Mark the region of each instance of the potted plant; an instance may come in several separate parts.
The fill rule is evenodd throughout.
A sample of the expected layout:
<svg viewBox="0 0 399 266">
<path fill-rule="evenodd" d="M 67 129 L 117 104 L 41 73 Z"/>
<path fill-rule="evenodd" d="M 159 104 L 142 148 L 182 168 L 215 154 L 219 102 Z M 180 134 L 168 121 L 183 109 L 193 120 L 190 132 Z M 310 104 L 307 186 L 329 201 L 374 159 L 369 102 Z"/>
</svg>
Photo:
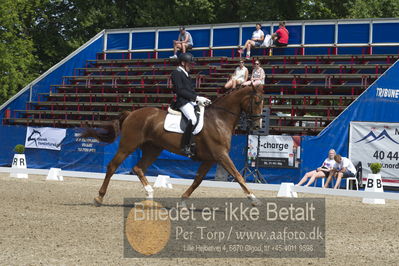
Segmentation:
<svg viewBox="0 0 399 266">
<path fill-rule="evenodd" d="M 365 191 L 376 192 L 383 192 L 383 186 L 380 171 L 382 167 L 382 163 L 373 163 L 371 164 L 370 165 L 370 169 L 372 173 L 368 174 L 365 190 Z M 385 204 L 385 200 L 383 199 L 369 198 L 363 198 L 362 202 L 364 203 L 373 204 Z"/>
<path fill-rule="evenodd" d="M 17 154 L 24 154 L 25 150 L 25 149 L 24 145 L 20 144 L 17 144 L 14 148 L 14 152 Z"/>
<path fill-rule="evenodd" d="M 380 163 L 373 163 L 369 165 L 371 166 L 370 167 L 372 174 L 379 174 L 380 171 L 382 167 L 382 164 Z"/>
<path fill-rule="evenodd" d="M 15 152 L 12 163 L 12 168 L 17 169 L 25 169 L 27 168 L 27 164 L 25 154 L 24 155 L 25 150 L 25 146 L 21 144 L 19 144 L 15 146 L 13 150 Z M 20 173 L 17 171 L 12 171 L 10 175 L 11 177 L 22 178 L 28 178 L 28 175 L 25 173 Z"/>
</svg>

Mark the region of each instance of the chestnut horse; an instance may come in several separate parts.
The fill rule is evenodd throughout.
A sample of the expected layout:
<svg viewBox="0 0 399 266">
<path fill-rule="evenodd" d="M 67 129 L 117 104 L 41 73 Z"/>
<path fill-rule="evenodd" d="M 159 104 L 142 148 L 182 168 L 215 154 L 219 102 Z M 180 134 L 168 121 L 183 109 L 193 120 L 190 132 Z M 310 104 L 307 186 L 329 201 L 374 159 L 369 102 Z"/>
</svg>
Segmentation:
<svg viewBox="0 0 399 266">
<path fill-rule="evenodd" d="M 229 91 L 216 99 L 213 103 L 206 108 L 204 116 L 204 125 L 202 131 L 195 136 L 196 152 L 194 159 L 202 162 L 192 184 L 182 195 L 182 200 L 189 197 L 200 184 L 202 180 L 213 164 L 219 163 L 233 176 L 240 185 L 246 195 L 255 205 L 260 203 L 245 183 L 244 179 L 237 170 L 229 156 L 232 135 L 242 111 L 246 112 L 258 128 L 261 124 L 261 115 L 263 107 L 263 87 L 248 86 Z M 168 150 L 174 153 L 183 155 L 181 149 L 181 142 L 182 134 L 167 132 L 164 128 L 164 122 L 167 112 L 160 109 L 147 107 L 130 112 L 123 112 L 118 120 L 110 121 L 110 124 L 99 130 L 89 128 L 80 136 L 85 137 L 93 137 L 102 142 L 112 143 L 120 133 L 121 137 L 117 153 L 108 165 L 105 178 L 97 196 L 94 200 L 96 207 L 101 205 L 111 177 L 122 162 L 139 147 L 142 151 L 142 158 L 132 170 L 136 173 L 145 189 L 148 198 L 153 198 L 153 190 L 145 176 L 146 169 L 152 164 L 164 149 Z"/>
</svg>

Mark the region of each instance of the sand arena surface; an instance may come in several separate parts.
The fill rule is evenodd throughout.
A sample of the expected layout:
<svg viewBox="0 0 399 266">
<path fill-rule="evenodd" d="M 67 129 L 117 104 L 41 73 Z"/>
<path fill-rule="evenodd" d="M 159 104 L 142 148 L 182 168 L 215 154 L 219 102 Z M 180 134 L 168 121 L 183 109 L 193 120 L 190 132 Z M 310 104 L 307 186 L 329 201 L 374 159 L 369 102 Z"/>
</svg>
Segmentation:
<svg viewBox="0 0 399 266">
<path fill-rule="evenodd" d="M 92 202 L 97 193 L 102 181 L 76 178 L 65 178 L 65 182 L 45 181 L 45 176 L 31 176 L 26 180 L 13 179 L 3 172 L 0 176 L 0 265 L 74 264 L 85 265 L 93 264 L 112 265 L 185 265 L 194 264 L 233 265 L 285 265 L 289 264 L 310 265 L 332 264 L 345 265 L 354 265 L 365 264 L 380 265 L 397 264 L 399 257 L 399 202 L 387 200 L 386 205 L 363 205 L 360 198 L 326 197 L 326 259 L 208 259 L 123 259 L 123 197 L 144 197 L 144 191 L 138 182 L 111 181 L 103 206 L 99 208 L 93 207 Z M 229 189 L 205 188 L 200 186 L 194 193 L 192 197 L 244 197 L 240 189 Z M 155 190 L 155 194 L 170 197 L 180 196 L 187 186 L 174 186 L 173 190 Z M 276 197 L 276 192 L 254 191 L 258 197 Z M 313 195 L 299 195 L 303 197 Z"/>
</svg>

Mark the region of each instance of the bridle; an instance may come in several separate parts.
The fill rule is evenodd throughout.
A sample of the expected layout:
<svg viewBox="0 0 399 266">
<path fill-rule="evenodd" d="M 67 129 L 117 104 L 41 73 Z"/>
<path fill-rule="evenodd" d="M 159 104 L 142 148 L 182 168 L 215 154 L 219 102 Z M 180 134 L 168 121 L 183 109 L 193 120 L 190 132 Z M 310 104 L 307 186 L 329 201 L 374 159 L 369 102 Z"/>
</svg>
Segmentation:
<svg viewBox="0 0 399 266">
<path fill-rule="evenodd" d="M 251 92 L 249 101 L 251 102 L 249 104 L 250 110 L 247 115 L 247 119 L 252 123 L 256 120 L 260 119 L 262 118 L 262 114 L 254 114 L 254 108 L 255 106 L 259 106 L 262 102 L 263 100 L 263 96 L 259 95 L 257 95 L 256 90 L 253 85 L 253 89 Z"/>
<path fill-rule="evenodd" d="M 263 99 L 263 96 L 257 95 L 256 90 L 253 86 L 253 89 L 250 94 L 249 103 L 249 111 L 246 115 L 247 121 L 248 119 L 251 123 L 258 119 L 262 118 L 262 115 L 260 114 L 253 114 L 254 109 L 254 105 L 257 106 L 258 106 L 262 103 Z M 219 109 L 227 113 L 237 117 L 240 117 L 241 113 L 236 113 L 229 110 L 225 108 L 217 106 L 212 106 L 212 108 Z"/>
</svg>

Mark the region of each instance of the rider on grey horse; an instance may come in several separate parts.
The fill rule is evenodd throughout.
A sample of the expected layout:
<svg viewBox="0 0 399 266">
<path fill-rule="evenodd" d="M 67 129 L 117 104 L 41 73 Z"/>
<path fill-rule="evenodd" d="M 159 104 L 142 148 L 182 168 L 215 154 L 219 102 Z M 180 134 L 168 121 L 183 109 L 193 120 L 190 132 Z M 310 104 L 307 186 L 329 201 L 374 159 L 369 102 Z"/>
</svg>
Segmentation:
<svg viewBox="0 0 399 266">
<path fill-rule="evenodd" d="M 190 70 L 194 61 L 194 57 L 189 53 L 181 53 L 178 59 L 179 65 L 176 70 L 173 71 L 171 76 L 174 90 L 177 96 L 177 100 L 173 103 L 173 107 L 180 110 L 188 120 L 188 124 L 183 134 L 182 141 L 182 151 L 189 157 L 195 156 L 195 145 L 193 142 L 193 138 L 192 134 L 197 124 L 197 118 L 195 114 L 195 107 L 198 103 L 205 106 L 211 103 L 209 99 L 197 95 L 192 81 L 189 75 Z"/>
</svg>

